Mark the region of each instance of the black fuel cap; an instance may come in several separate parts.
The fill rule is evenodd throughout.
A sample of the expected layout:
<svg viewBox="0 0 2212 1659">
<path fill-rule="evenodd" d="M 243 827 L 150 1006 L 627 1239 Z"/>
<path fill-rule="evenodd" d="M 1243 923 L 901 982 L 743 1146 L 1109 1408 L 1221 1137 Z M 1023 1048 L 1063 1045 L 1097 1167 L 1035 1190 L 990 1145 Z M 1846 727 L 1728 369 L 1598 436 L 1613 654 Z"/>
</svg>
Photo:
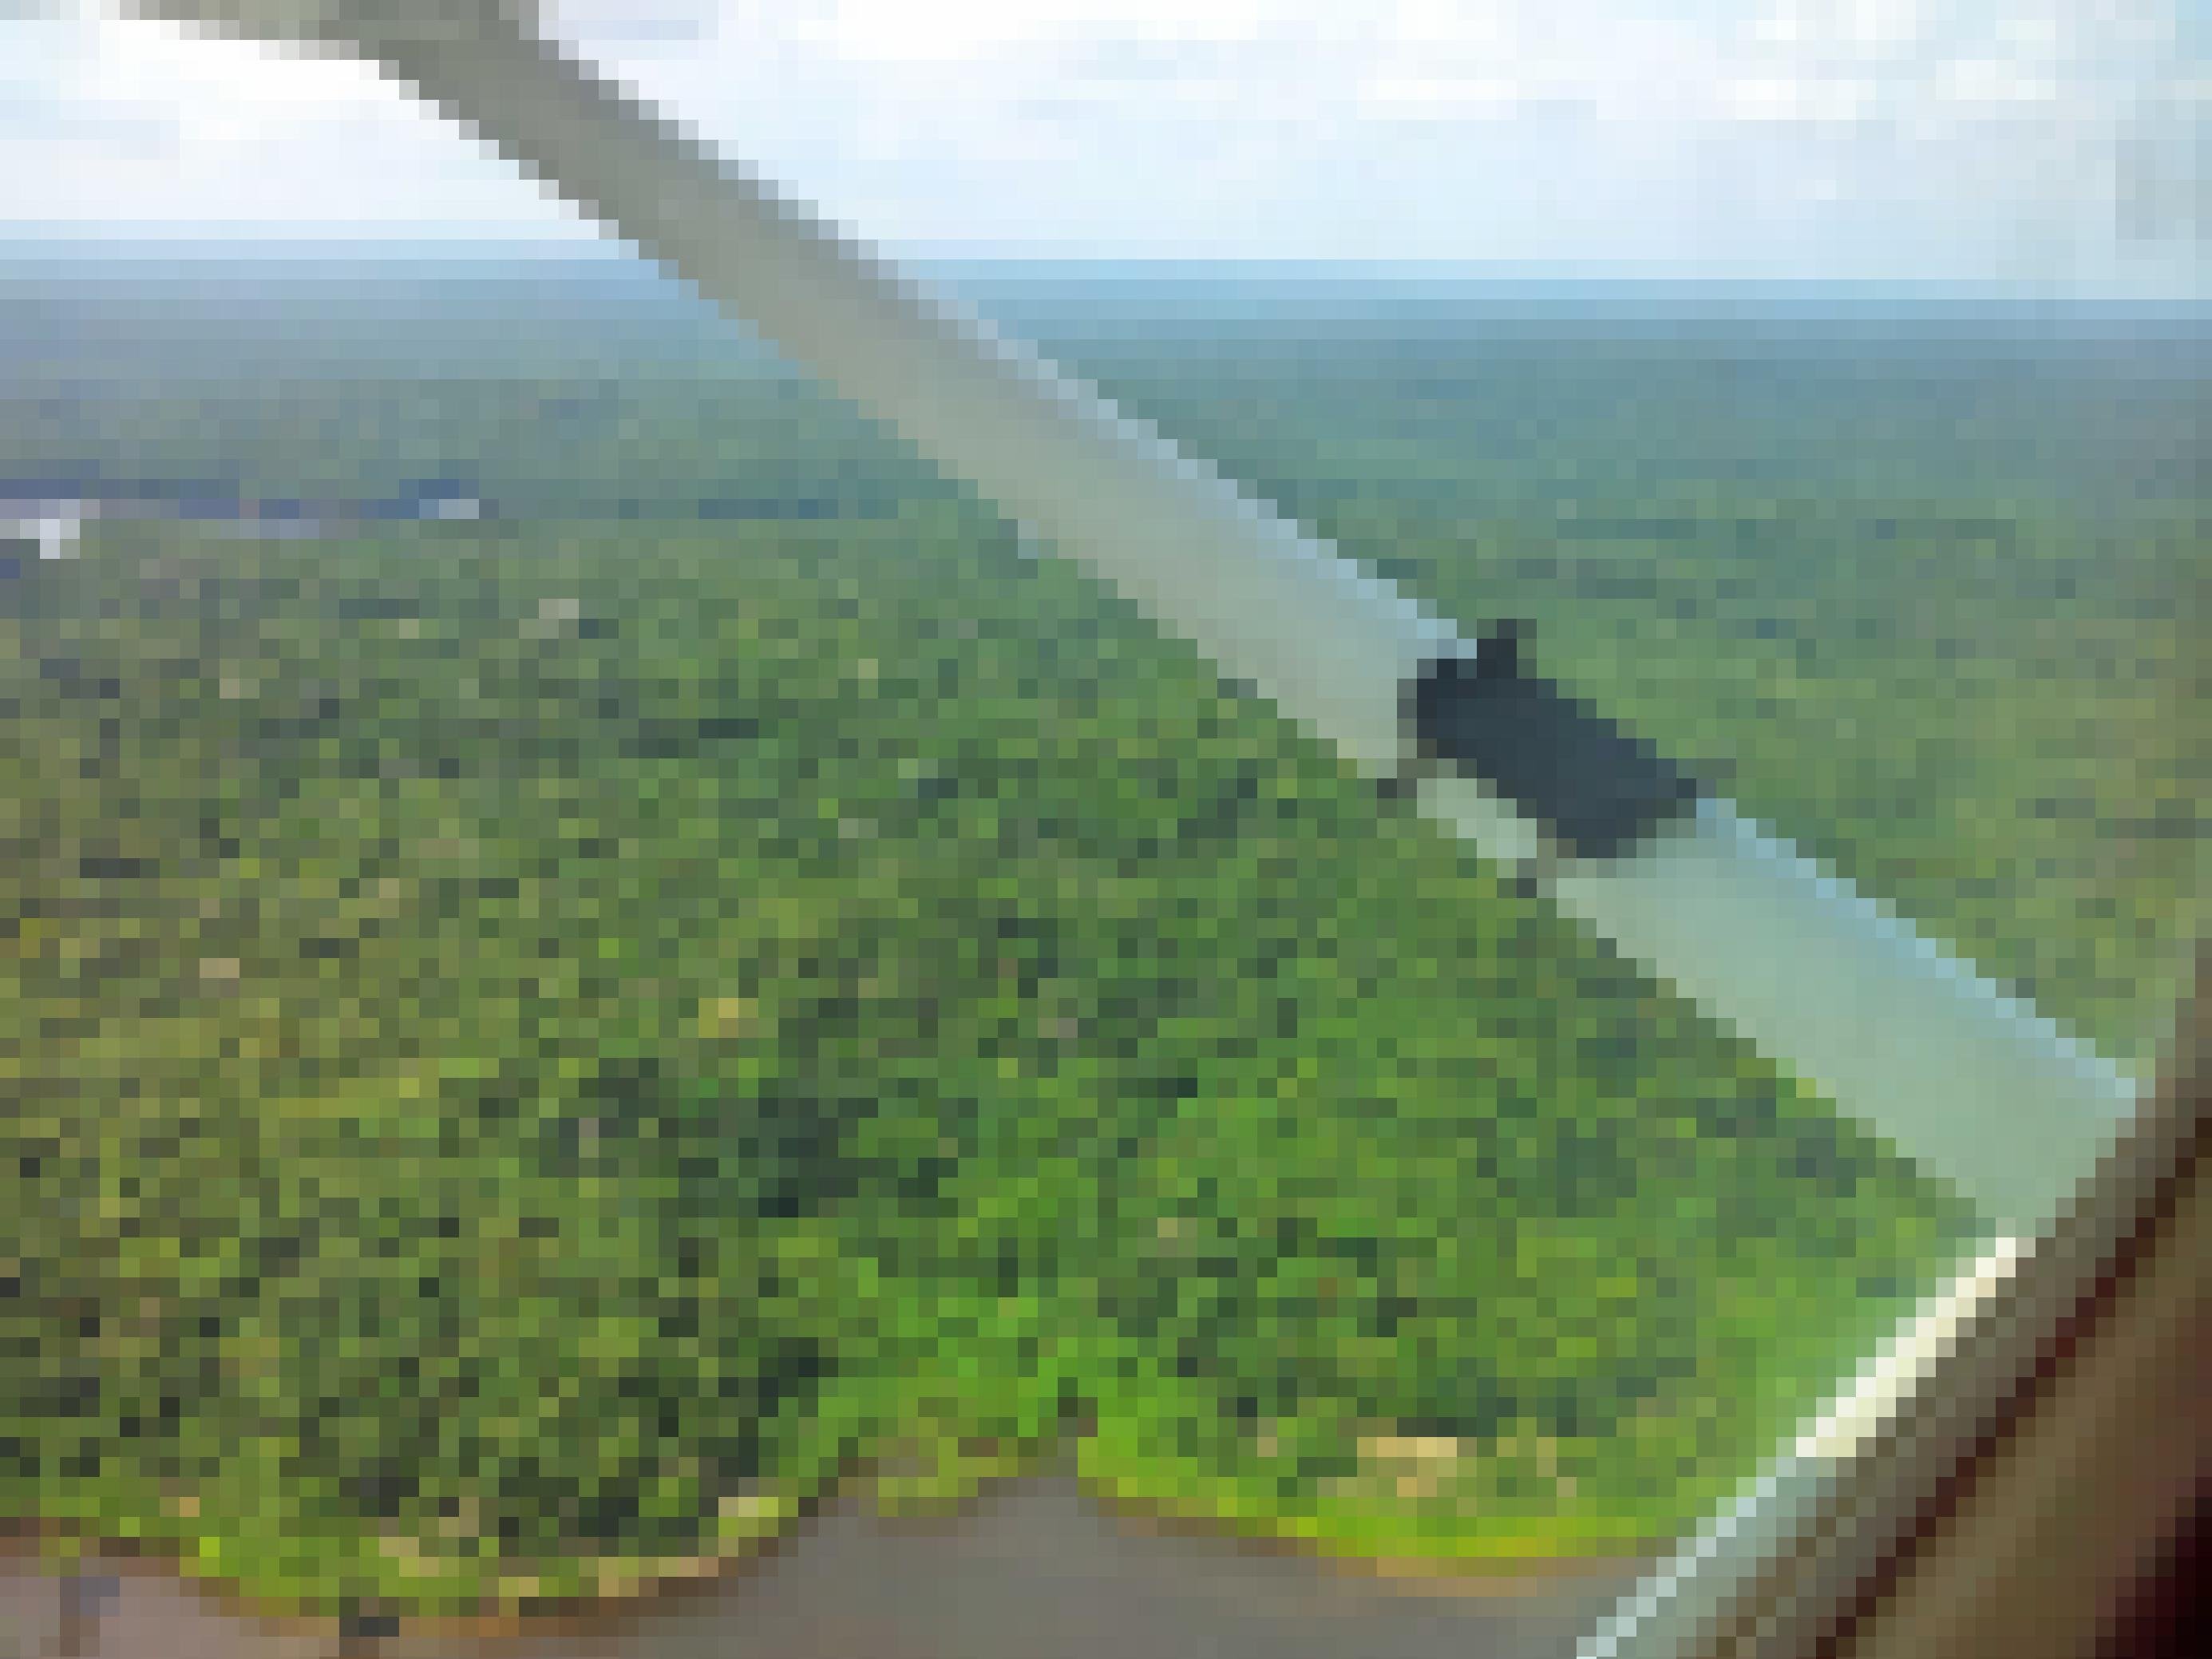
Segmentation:
<svg viewBox="0 0 2212 1659">
<path fill-rule="evenodd" d="M 1571 857 L 1603 859 L 1630 852 L 1662 825 L 1688 812 L 1703 792 L 1694 777 L 1582 701 L 1530 671 L 1526 646 L 1532 629 L 1524 620 L 1502 621 L 1477 641 L 1473 655 L 1438 657 L 1409 680 L 1404 697 L 1405 715 L 1420 764 L 1478 777 L 1537 823 Z"/>
</svg>

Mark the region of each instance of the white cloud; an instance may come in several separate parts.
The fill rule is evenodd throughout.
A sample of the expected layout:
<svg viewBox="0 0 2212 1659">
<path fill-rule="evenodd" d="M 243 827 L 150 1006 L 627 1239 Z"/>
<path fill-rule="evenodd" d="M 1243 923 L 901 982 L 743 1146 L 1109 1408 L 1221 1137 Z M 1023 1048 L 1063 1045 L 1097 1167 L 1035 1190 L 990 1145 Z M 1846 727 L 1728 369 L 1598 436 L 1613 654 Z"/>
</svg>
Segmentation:
<svg viewBox="0 0 2212 1659">
<path fill-rule="evenodd" d="M 2007 58 L 1960 59 L 1949 66 L 1937 84 L 1943 96 L 1954 105 L 2008 109 L 2033 105 L 2049 106 L 2059 103 L 2064 94 L 2057 77 L 2048 69 Z"/>
<path fill-rule="evenodd" d="M 1359 88 L 1363 106 L 1370 113 L 1386 119 L 1396 115 L 1435 118 L 1498 117 L 1510 114 L 1529 100 L 1530 94 L 1520 81 L 1504 76 L 1476 76 L 1408 73 L 1382 73 L 1368 78 Z"/>
<path fill-rule="evenodd" d="M 424 221 L 464 225 L 477 218 L 544 228 L 549 210 L 497 165 L 478 158 L 430 112 L 398 95 L 372 66 L 343 58 L 301 55 L 77 5 L 64 16 L 0 25 L 0 48 L 35 76 L 42 93 L 21 118 L 0 128 L 0 222 L 94 227 L 120 223 L 358 228 Z"/>
<path fill-rule="evenodd" d="M 907 0 L 820 0 L 773 19 L 766 8 L 738 7 L 749 23 L 786 33 L 793 40 L 820 46 L 848 61 L 901 64 L 1018 55 L 1041 46 L 1091 40 L 1195 43 L 1248 41 L 1261 38 L 1302 9 L 1267 0 L 1212 0 L 1196 7 L 1185 0 L 967 0 L 951 5 L 914 5 Z"/>
<path fill-rule="evenodd" d="M 1721 90 L 1721 109 L 1735 119 L 1846 124 L 1872 118 L 1877 107 L 1877 98 L 1872 83 L 1863 79 L 1829 76 L 1751 76 L 1732 78 Z"/>
<path fill-rule="evenodd" d="M 1684 262 L 1717 267 L 2021 274 L 2021 248 L 2066 245 L 2069 261 L 2109 261 L 2112 155 L 2154 118 L 2164 146 L 2203 115 L 2177 88 L 2204 77 L 2203 46 L 2184 39 L 2179 0 L 552 0 L 550 22 L 642 93 L 852 226 L 900 248 Z M 40 87 L 0 111 L 0 222 L 161 220 L 584 234 L 512 172 L 461 143 L 357 65 L 308 60 L 78 11 L 72 21 L 0 22 L 0 62 Z"/>
</svg>

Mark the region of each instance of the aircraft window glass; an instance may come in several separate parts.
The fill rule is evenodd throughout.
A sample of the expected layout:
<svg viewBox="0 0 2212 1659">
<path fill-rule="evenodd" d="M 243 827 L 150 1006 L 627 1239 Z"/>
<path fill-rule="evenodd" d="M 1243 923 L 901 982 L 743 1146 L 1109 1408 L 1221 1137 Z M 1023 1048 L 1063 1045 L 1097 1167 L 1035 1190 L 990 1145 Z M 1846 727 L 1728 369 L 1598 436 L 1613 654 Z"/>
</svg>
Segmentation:
<svg viewBox="0 0 2212 1659">
<path fill-rule="evenodd" d="M 362 145 L 452 185 L 437 246 L 391 194 L 380 244 L 274 238 L 310 204 L 297 179 L 227 198 L 205 131 L 111 170 L 118 188 L 182 167 L 185 221 L 67 225 L 35 181 L 0 193 L 0 786 L 8 1112 L 0 1115 L 0 1390 L 15 1431 L 0 1509 L 174 1551 L 255 1597 L 356 1622 L 556 1610 L 707 1574 L 843 1491 L 896 1516 L 939 1512 L 1000 1479 L 1075 1480 L 1123 1506 L 1368 1563 L 1480 1576 L 1645 1559 L 1723 1502 L 1990 1227 L 1965 1200 L 1749 1044 L 1372 787 L 697 299 L 587 233 L 359 73 L 128 23 L 0 23 L 69 68 L 47 116 L 100 125 L 167 108 L 149 66 L 239 81 L 241 155 L 336 141 L 275 91 L 292 74 L 355 99 Z M 725 13 L 570 5 L 554 21 L 634 82 L 1466 630 L 1522 618 L 1524 657 L 2117 1061 L 2152 1067 L 2200 928 L 2203 308 L 2166 247 L 2066 283 L 1968 236 L 1924 285 L 1808 279 L 1857 221 L 1772 226 L 1801 267 L 1680 261 L 1662 210 L 1510 270 L 1350 268 L 1385 226 L 1384 257 L 1474 261 L 1483 242 L 1444 231 L 1439 133 L 1476 169 L 1547 138 L 1586 180 L 1607 153 L 1577 100 L 1633 91 L 1528 16 L 1481 40 L 1410 7 L 1382 52 L 1332 9 L 1266 8 L 1184 38 L 1174 7 L 915 27 L 882 8 Z M 1852 76 L 1815 76 L 1777 24 L 1708 86 L 1713 109 L 1637 115 L 1712 145 L 1787 91 L 1774 140 L 1872 191 L 1891 164 L 1847 149 L 1856 99 L 1912 94 L 1889 136 L 1983 109 L 1960 52 L 1850 36 Z M 1054 178 L 1120 136 L 1116 177 L 1054 208 Z M 1202 179 L 1152 201 L 1144 178 L 1212 132 Z M 1677 56 L 1731 38 L 1645 20 L 1629 32 Z M 1560 1652 L 1586 1610 L 1559 1601 L 1525 1650 Z M 2063 54 L 2005 33 L 2014 80 Z M 1272 267 L 1146 263 L 1163 252 L 1273 258 Z M 1526 85 L 1472 77 L 1505 44 Z M 2150 73 L 2115 31 L 2103 72 Z M 930 215 L 979 200 L 966 243 Z"/>
</svg>

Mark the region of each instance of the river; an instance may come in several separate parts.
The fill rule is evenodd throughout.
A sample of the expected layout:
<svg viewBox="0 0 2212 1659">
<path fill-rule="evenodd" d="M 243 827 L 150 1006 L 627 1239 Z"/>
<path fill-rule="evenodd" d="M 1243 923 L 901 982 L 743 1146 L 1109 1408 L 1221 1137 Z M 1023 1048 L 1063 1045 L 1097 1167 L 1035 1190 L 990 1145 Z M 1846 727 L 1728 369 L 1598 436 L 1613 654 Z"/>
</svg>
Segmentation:
<svg viewBox="0 0 2212 1659">
<path fill-rule="evenodd" d="M 157 1565 L 117 1558 L 92 1565 L 74 1587 L 26 1553 L 0 1558 L 0 1659 L 1565 1659 L 1640 1571 L 1635 1563 L 1590 1564 L 1538 1577 L 1462 1581 L 1388 1578 L 1211 1535 L 1170 1532 L 1103 1511 L 1064 1477 L 1007 1482 L 951 1521 L 884 1522 L 853 1500 L 833 1506 L 783 1547 L 727 1579 L 669 1598 L 650 1613 L 482 1640 L 411 1636 L 345 1639 L 334 1629 L 260 1620 L 224 1606 Z"/>
</svg>

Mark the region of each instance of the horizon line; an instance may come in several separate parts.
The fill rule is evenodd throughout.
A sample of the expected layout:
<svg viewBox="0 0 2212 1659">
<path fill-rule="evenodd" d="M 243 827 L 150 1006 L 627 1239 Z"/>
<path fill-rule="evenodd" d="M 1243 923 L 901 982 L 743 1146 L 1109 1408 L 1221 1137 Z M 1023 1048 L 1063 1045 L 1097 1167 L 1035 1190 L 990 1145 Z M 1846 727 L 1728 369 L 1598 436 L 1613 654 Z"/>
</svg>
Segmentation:
<svg viewBox="0 0 2212 1659">
<path fill-rule="evenodd" d="M 2212 287 L 2204 283 L 1952 272 L 1807 271 L 1786 269 L 1709 267 L 1682 260 L 1606 261 L 1158 253 L 1023 249 L 988 245 L 942 244 L 890 252 L 891 264 L 922 270 L 1021 270 L 1037 274 L 1117 271 L 1138 275 L 1232 274 L 1283 277 L 1443 280 L 1786 289 L 1821 289 L 2063 304 L 2110 302 L 2201 309 L 2212 306 Z M 0 222 L 0 263 L 71 258 L 126 258 L 141 251 L 169 258 L 281 264 L 289 258 L 415 264 L 504 262 L 630 266 L 647 273 L 655 269 L 637 250 L 618 240 L 518 236 L 395 235 L 150 226 L 86 227 Z"/>
</svg>

